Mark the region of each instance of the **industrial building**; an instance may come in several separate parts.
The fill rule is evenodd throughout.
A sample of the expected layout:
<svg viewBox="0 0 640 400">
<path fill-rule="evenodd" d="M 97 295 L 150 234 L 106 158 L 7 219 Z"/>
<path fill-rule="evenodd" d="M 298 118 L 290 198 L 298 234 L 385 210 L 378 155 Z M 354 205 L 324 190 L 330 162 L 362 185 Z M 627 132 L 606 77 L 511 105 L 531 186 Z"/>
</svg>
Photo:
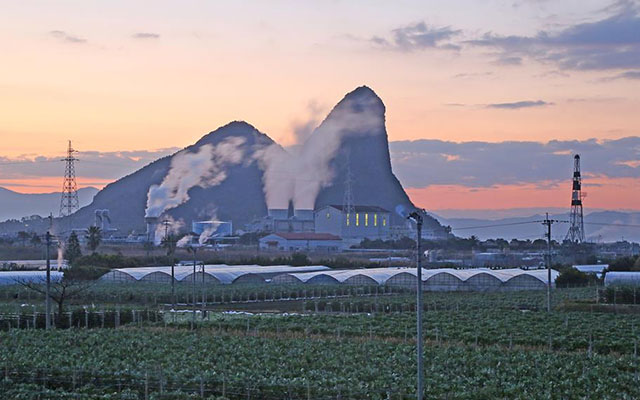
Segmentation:
<svg viewBox="0 0 640 400">
<path fill-rule="evenodd" d="M 374 206 L 356 205 L 352 207 L 352 212 L 346 209 L 341 205 L 328 205 L 315 211 L 315 232 L 320 233 L 327 233 L 341 237 L 344 239 L 385 239 L 390 237 L 390 212 L 380 207 Z"/>
<path fill-rule="evenodd" d="M 267 216 L 255 221 L 247 227 L 247 231 L 262 232 L 315 232 L 314 215 L 313 210 L 299 209 L 301 210 L 285 209 L 269 209 Z"/>
<path fill-rule="evenodd" d="M 212 239 L 226 237 L 233 235 L 233 229 L 232 222 L 228 221 L 192 221 L 192 231 L 195 235 L 199 236 L 206 232 L 206 237 Z"/>
<path fill-rule="evenodd" d="M 277 232 L 268 235 L 260 239 L 259 243 L 260 249 L 264 250 L 283 251 L 308 251 L 333 252 L 341 250 L 343 245 L 341 237 L 327 233 L 301 232 Z"/>
</svg>

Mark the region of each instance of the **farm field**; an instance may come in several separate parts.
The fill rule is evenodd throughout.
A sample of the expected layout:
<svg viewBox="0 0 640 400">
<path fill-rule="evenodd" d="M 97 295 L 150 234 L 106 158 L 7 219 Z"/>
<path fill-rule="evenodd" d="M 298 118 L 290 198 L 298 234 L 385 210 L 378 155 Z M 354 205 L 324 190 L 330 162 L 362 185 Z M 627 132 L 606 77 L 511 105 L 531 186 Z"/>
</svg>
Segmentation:
<svg viewBox="0 0 640 400">
<path fill-rule="evenodd" d="M 269 398 L 282 399 L 403 399 L 415 396 L 415 297 L 411 293 L 363 287 L 282 287 L 265 285 L 254 287 L 204 287 L 209 294 L 204 321 L 198 303 L 195 317 L 189 304 L 178 305 L 178 311 L 155 299 L 170 296 L 170 287 L 155 285 L 136 287 L 96 285 L 72 302 L 74 328 L 48 331 L 9 324 L 0 335 L 0 368 L 4 371 L 1 390 L 12 398 L 93 399 Z M 637 345 L 640 327 L 640 316 L 586 311 L 561 311 L 567 301 L 587 305 L 595 303 L 596 288 L 553 290 L 554 313 L 546 313 L 544 292 L 456 293 L 425 293 L 425 362 L 427 398 L 469 399 L 520 398 L 591 398 L 630 399 L 640 397 Z M 26 313 L 43 301 L 13 287 L 0 289 L 3 311 L 10 311 L 20 304 Z M 100 325 L 92 311 L 109 309 L 117 305 L 121 325 L 110 323 Z M 99 301 L 112 289 L 116 296 L 114 304 Z M 254 312 L 269 305 L 274 312 Z M 85 322 L 92 321 L 93 329 L 85 329 Z M 196 300 L 200 302 L 202 291 L 198 288 Z M 135 309 L 149 310 L 133 315 Z M 181 295 L 190 295 L 183 286 Z"/>
</svg>

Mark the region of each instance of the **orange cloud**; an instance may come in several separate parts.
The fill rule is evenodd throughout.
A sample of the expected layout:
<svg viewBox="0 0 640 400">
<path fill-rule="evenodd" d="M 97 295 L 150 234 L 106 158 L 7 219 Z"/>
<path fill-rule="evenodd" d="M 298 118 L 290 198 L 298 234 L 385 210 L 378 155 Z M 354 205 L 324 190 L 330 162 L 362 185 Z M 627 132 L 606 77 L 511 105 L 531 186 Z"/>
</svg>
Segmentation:
<svg viewBox="0 0 640 400">
<path fill-rule="evenodd" d="M 0 186 L 20 193 L 39 193 L 60 192 L 62 188 L 62 177 L 39 177 L 37 178 L 11 179 L 0 179 Z M 77 177 L 78 188 L 87 187 L 93 187 L 101 189 L 113 180 L 100 178 L 84 177 Z"/>
<path fill-rule="evenodd" d="M 433 185 L 422 188 L 406 188 L 407 193 L 415 204 L 428 210 L 459 209 L 479 210 L 484 209 L 559 207 L 569 207 L 571 185 L 569 180 L 558 184 L 550 184 L 546 186 L 535 184 L 507 185 L 497 185 L 486 188 L 472 188 L 460 185 Z M 583 187 L 583 192 L 587 193 L 584 203 L 585 208 L 625 209 L 634 210 L 640 210 L 640 178 L 600 178 L 587 181 Z"/>
</svg>

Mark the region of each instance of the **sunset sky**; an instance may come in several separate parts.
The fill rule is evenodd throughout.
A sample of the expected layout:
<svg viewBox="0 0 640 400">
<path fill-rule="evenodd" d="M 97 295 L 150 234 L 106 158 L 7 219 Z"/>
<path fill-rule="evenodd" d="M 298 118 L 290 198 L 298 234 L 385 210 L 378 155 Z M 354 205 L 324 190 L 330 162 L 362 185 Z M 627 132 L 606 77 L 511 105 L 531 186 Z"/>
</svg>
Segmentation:
<svg viewBox="0 0 640 400">
<path fill-rule="evenodd" d="M 283 145 L 293 145 L 295 128 L 310 121 L 319 121 L 346 93 L 365 83 L 384 100 L 394 170 L 414 201 L 427 209 L 489 209 L 568 206 L 573 152 L 582 153 L 588 208 L 640 209 L 640 1 L 538 0 L 380 1 L 376 0 L 290 1 L 85 1 L 0 1 L 0 138 L 0 186 L 21 192 L 49 192 L 59 190 L 64 166 L 58 161 L 69 138 L 80 152 L 78 170 L 80 186 L 101 186 L 199 139 L 202 135 L 233 120 L 245 120 Z"/>
</svg>

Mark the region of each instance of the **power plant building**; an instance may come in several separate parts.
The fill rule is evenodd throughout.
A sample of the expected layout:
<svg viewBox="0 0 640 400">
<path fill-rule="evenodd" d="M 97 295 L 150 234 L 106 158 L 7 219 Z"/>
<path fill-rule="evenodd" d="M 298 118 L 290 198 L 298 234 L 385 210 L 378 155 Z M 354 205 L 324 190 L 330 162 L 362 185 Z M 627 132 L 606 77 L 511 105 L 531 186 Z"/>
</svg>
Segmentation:
<svg viewBox="0 0 640 400">
<path fill-rule="evenodd" d="M 329 205 L 318 209 L 315 213 L 315 231 L 318 233 L 327 233 L 341 237 L 344 239 L 385 239 L 390 237 L 390 212 L 378 206 L 373 206 L 357 205 L 353 206 L 353 213 L 346 212 L 342 205 Z"/>
<path fill-rule="evenodd" d="M 228 221 L 192 221 L 192 232 L 199 236 L 206 232 L 205 236 L 212 239 L 224 237 L 232 236 L 233 234 L 232 222 Z"/>
<path fill-rule="evenodd" d="M 259 244 L 261 250 L 286 251 L 320 251 L 331 252 L 340 250 L 342 247 L 342 240 L 339 236 L 326 233 L 300 232 L 278 232 L 266 236 L 260 239 Z"/>
<path fill-rule="evenodd" d="M 252 224 L 249 228 L 250 231 L 275 232 L 315 232 L 314 218 L 314 214 L 313 210 L 294 210 L 291 212 L 286 209 L 268 209 L 268 215 Z"/>
</svg>

